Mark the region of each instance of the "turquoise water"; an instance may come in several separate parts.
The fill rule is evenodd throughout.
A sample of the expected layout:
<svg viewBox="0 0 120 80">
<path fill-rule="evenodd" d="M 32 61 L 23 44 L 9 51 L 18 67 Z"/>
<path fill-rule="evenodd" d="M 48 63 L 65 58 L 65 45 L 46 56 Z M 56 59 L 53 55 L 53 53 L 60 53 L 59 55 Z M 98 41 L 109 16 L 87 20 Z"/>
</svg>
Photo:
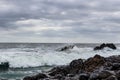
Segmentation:
<svg viewBox="0 0 120 80">
<path fill-rule="evenodd" d="M 12 68 L 8 70 L 4 71 L 0 71 L 0 78 L 2 79 L 13 80 L 17 80 L 15 79 L 20 80 L 22 80 L 25 76 L 34 75 L 41 72 L 45 72 L 51 69 L 52 67 L 49 66 L 45 66 L 43 67 L 29 68 L 20 68 L 12 69 Z"/>
</svg>

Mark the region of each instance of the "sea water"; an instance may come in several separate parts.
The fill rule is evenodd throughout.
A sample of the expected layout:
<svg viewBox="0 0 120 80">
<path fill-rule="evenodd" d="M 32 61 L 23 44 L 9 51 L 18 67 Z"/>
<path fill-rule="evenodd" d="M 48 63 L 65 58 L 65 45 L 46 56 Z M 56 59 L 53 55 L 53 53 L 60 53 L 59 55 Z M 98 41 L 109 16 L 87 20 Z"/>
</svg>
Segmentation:
<svg viewBox="0 0 120 80">
<path fill-rule="evenodd" d="M 0 71 L 0 79 L 16 80 L 16 79 L 20 80 L 25 76 L 34 75 L 38 73 L 47 71 L 51 69 L 52 67 L 61 65 L 65 65 L 69 64 L 72 60 L 82 58 L 82 59 L 86 59 L 95 55 L 96 54 L 98 54 L 102 56 L 106 57 L 114 55 L 120 55 L 120 51 L 119 44 L 116 44 L 117 48 L 117 50 L 112 50 L 108 48 L 103 49 L 105 50 L 97 51 L 93 51 L 93 49 L 96 45 L 100 45 L 98 44 L 73 44 L 55 43 L 0 43 L 0 62 L 9 62 L 10 66 L 9 70 L 5 71 Z M 75 45 L 75 47 L 74 48 L 67 51 L 57 51 L 57 49 L 61 48 L 67 45 Z"/>
</svg>

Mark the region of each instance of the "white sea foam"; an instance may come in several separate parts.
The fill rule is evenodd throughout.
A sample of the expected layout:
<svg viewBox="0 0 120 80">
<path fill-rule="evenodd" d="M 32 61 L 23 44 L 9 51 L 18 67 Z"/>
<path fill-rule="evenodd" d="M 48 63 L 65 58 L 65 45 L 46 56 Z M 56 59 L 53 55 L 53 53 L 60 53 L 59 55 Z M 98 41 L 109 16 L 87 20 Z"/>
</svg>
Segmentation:
<svg viewBox="0 0 120 80">
<path fill-rule="evenodd" d="M 51 66 L 54 65 L 65 65 L 71 62 L 72 60 L 82 58 L 82 59 L 86 59 L 95 55 L 95 54 L 99 54 L 99 55 L 107 57 L 113 55 L 120 55 L 120 48 L 119 48 L 116 50 L 111 50 L 107 48 L 101 51 L 93 51 L 93 48 L 82 48 L 74 47 L 74 48 L 66 52 L 58 52 L 54 50 L 53 52 L 53 50 L 49 51 L 36 48 L 32 49 L 34 48 L 26 48 L 20 49 L 22 48 L 5 49 L 0 49 L 0 61 L 2 62 L 6 62 L 7 60 L 10 64 L 10 67 L 16 68 L 25 67 L 35 67 L 47 65 Z"/>
</svg>

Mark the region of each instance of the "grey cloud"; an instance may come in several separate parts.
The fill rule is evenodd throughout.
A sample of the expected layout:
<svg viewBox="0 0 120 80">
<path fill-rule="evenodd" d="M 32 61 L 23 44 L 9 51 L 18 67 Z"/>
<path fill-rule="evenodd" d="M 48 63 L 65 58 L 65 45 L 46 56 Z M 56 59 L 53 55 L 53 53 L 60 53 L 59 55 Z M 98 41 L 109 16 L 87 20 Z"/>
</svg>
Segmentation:
<svg viewBox="0 0 120 80">
<path fill-rule="evenodd" d="M 118 15 L 120 12 L 120 1 L 118 0 L 75 0 L 0 0 L 0 4 L 4 4 L 3 5 L 2 7 L 0 6 L 4 10 L 0 10 L 0 29 L 3 30 L 8 30 L 9 32 L 13 30 L 19 31 L 8 35 L 19 36 L 26 36 L 40 37 L 38 36 L 45 37 L 68 37 L 70 38 L 84 36 L 88 36 L 94 38 L 99 38 L 100 36 L 103 38 L 107 36 L 109 36 L 109 37 L 114 35 L 117 37 L 120 33 L 120 16 Z M 32 28 L 30 27 L 34 25 L 29 24 L 25 25 L 18 24 L 14 24 L 18 21 L 19 21 L 30 20 L 28 19 L 32 19 L 39 20 L 46 19 L 50 21 L 49 23 L 47 21 L 46 23 L 48 28 L 50 23 L 53 23 L 55 28 L 56 27 L 59 26 L 63 28 L 62 30 L 45 30 L 41 31 L 39 35 L 34 33 L 34 31 L 20 31 L 18 30 L 22 27 L 27 27 Z M 67 29 L 64 27 L 69 27 L 72 29 Z M 103 30 L 104 27 L 108 27 L 104 29 Z M 9 6 L 7 7 L 4 6 Z M 10 9 L 9 7 L 10 5 Z M 117 31 L 116 29 L 117 27 Z"/>
</svg>

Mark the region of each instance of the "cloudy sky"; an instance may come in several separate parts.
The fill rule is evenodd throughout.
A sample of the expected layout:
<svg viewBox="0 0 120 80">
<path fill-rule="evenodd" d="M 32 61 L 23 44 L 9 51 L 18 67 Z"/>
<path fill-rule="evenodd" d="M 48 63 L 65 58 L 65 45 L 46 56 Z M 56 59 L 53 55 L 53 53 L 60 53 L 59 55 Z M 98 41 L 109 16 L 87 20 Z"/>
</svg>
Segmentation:
<svg viewBox="0 0 120 80">
<path fill-rule="evenodd" d="M 102 42 L 120 42 L 120 0 L 0 0 L 0 42 L 73 42 L 86 43 L 97 42 L 95 43 Z"/>
</svg>

